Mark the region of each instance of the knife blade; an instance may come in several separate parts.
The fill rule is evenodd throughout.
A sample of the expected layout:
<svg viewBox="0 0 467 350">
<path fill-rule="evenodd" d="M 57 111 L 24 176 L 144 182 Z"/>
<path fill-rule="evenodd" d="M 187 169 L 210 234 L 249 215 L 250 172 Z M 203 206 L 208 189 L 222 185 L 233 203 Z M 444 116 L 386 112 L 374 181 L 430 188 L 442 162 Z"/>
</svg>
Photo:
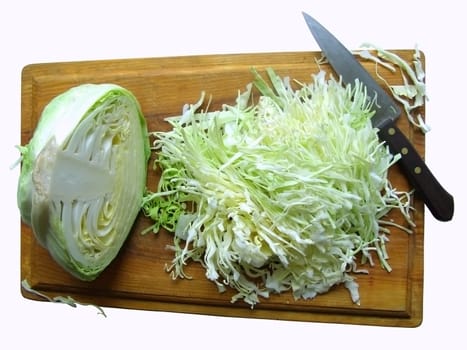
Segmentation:
<svg viewBox="0 0 467 350">
<path fill-rule="evenodd" d="M 396 125 L 396 120 L 401 114 L 401 110 L 392 97 L 387 94 L 384 89 L 380 86 L 347 48 L 330 32 L 311 16 L 303 12 L 306 23 L 327 60 L 337 74 L 341 76 L 343 82 L 347 84 L 354 84 L 356 79 L 366 87 L 368 97 L 375 100 L 374 106 L 375 112 L 372 118 L 372 125 L 377 128 L 379 138 L 387 144 L 391 153 L 402 155 L 398 163 L 409 181 L 421 198 L 434 217 L 441 221 L 448 221 L 452 219 L 454 211 L 454 200 L 451 194 L 445 190 L 435 177 L 409 140 Z"/>
</svg>

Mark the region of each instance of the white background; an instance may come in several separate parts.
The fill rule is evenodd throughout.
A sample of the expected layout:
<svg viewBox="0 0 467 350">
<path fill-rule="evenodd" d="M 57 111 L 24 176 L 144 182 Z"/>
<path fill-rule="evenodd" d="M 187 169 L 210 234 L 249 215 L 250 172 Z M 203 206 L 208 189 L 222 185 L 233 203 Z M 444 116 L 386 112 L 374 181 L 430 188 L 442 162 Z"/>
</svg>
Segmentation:
<svg viewBox="0 0 467 350">
<path fill-rule="evenodd" d="M 0 348 L 45 348 L 49 349 L 156 348 L 162 343 L 171 348 L 201 348 L 206 349 L 228 347 L 273 349 L 302 347 L 394 349 L 398 346 L 417 348 L 430 345 L 452 349 L 461 347 L 464 339 L 466 310 L 465 269 L 466 230 L 463 220 L 466 214 L 464 181 L 466 108 L 465 65 L 465 12 L 460 7 L 461 1 L 340 1 L 257 1 L 252 0 L 216 1 L 150 1 L 132 0 L 28 1 L 1 1 L 0 16 L 1 156 L 1 183 L 0 329 Z M 133 58 L 224 53 L 319 50 L 302 19 L 301 10 L 308 12 L 329 28 L 348 48 L 355 49 L 367 41 L 389 49 L 412 49 L 416 44 L 426 53 L 428 90 L 427 119 L 432 128 L 426 138 L 426 161 L 442 183 L 456 198 L 456 211 L 454 220 L 448 223 L 437 222 L 426 211 L 425 249 L 424 321 L 419 328 L 408 329 L 243 319 L 113 309 L 106 309 L 107 318 L 98 315 L 93 307 L 73 308 L 63 305 L 24 300 L 20 294 L 20 237 L 19 216 L 16 204 L 16 185 L 19 169 L 8 168 L 19 157 L 14 145 L 19 145 L 21 68 L 31 63 L 122 58 Z"/>
</svg>

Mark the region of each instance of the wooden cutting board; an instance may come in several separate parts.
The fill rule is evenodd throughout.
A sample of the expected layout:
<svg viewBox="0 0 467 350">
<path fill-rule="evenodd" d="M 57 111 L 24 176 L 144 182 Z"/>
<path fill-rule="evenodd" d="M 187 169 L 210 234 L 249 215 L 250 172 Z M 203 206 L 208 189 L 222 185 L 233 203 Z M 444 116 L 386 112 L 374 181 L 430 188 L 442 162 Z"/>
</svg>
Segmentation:
<svg viewBox="0 0 467 350">
<path fill-rule="evenodd" d="M 190 280 L 173 280 L 163 267 L 172 261 L 172 253 L 165 248 L 172 243 L 172 235 L 166 232 L 142 235 L 142 231 L 152 224 L 142 214 L 136 221 L 133 230 L 119 255 L 97 280 L 90 282 L 78 281 L 62 270 L 42 247 L 37 244 L 29 227 L 21 223 L 21 280 L 26 279 L 34 289 L 52 296 L 71 296 L 77 301 L 107 307 L 164 311 L 237 317 L 390 326 L 415 327 L 421 324 L 423 300 L 423 265 L 424 205 L 416 196 L 414 202 L 416 227 L 411 235 L 393 227 L 387 247 L 393 272 L 388 273 L 378 264 L 369 268 L 369 275 L 356 275 L 360 289 L 361 305 L 353 304 L 344 286 L 337 286 L 327 293 L 310 300 L 295 300 L 289 292 L 262 300 L 254 309 L 241 301 L 234 304 L 230 302 L 233 292 L 218 293 L 216 286 L 205 278 L 203 268 L 194 262 L 186 269 L 194 278 Z M 180 114 L 184 104 L 197 102 L 202 91 L 212 96 L 211 110 L 219 109 L 223 103 L 233 104 L 239 90 L 243 91 L 252 78 L 249 68 L 256 67 L 261 73 L 269 66 L 282 76 L 306 82 L 311 82 L 311 74 L 321 69 L 330 71 L 328 64 L 316 64 L 321 55 L 317 52 L 286 52 L 175 57 L 36 64 L 26 66 L 22 72 L 21 133 L 22 145 L 29 141 L 43 108 L 53 97 L 78 84 L 112 82 L 131 90 L 139 100 L 151 131 L 169 129 L 164 117 Z M 418 151 L 424 156 L 424 135 L 409 125 L 405 116 L 398 119 L 398 125 L 414 144 Z M 394 186 L 402 190 L 409 189 L 408 184 L 396 165 L 390 170 L 390 178 Z M 401 84 L 401 75 L 381 68 L 377 71 L 391 84 Z M 155 190 L 159 175 L 149 169 L 148 186 Z M 410 62 L 414 52 L 410 50 L 397 50 L 397 54 Z M 367 70 L 375 76 L 375 64 L 362 61 Z M 405 225 L 399 213 L 390 213 L 390 218 Z M 38 299 L 38 297 L 22 289 L 24 298 Z"/>
</svg>

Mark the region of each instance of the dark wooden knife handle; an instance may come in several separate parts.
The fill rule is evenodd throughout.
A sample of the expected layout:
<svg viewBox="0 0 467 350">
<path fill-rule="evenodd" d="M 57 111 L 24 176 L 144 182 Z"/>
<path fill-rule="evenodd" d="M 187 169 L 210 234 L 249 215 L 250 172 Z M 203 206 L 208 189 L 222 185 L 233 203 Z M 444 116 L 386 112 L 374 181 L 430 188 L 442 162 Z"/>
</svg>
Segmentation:
<svg viewBox="0 0 467 350">
<path fill-rule="evenodd" d="M 444 189 L 431 172 L 426 164 L 411 143 L 398 127 L 393 124 L 390 124 L 380 129 L 379 134 L 380 139 L 386 142 L 392 154 L 401 153 L 401 158 L 398 162 L 403 171 L 411 184 L 419 194 L 430 211 L 435 218 L 441 221 L 448 221 L 452 219 L 454 211 L 454 198 Z"/>
</svg>

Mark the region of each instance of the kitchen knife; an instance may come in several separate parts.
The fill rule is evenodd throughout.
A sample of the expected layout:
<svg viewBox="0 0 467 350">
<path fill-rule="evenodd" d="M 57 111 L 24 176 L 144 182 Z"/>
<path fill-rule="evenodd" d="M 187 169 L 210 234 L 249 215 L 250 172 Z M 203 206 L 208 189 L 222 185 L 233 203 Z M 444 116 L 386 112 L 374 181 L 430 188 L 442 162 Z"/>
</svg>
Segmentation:
<svg viewBox="0 0 467 350">
<path fill-rule="evenodd" d="M 376 112 L 372 118 L 372 125 L 378 129 L 379 138 L 386 143 L 393 154 L 399 153 L 401 157 L 398 162 L 411 184 L 418 193 L 435 218 L 441 221 L 448 221 L 452 219 L 454 210 L 454 199 L 439 183 L 410 142 L 397 126 L 395 122 L 402 112 L 397 104 L 371 76 L 358 61 L 351 52 L 344 47 L 328 30 L 308 14 L 303 13 L 306 22 L 315 39 L 322 50 L 324 55 L 336 73 L 340 75 L 344 83 L 354 84 L 357 79 L 366 87 L 368 96 L 375 99 L 374 107 Z"/>
</svg>

